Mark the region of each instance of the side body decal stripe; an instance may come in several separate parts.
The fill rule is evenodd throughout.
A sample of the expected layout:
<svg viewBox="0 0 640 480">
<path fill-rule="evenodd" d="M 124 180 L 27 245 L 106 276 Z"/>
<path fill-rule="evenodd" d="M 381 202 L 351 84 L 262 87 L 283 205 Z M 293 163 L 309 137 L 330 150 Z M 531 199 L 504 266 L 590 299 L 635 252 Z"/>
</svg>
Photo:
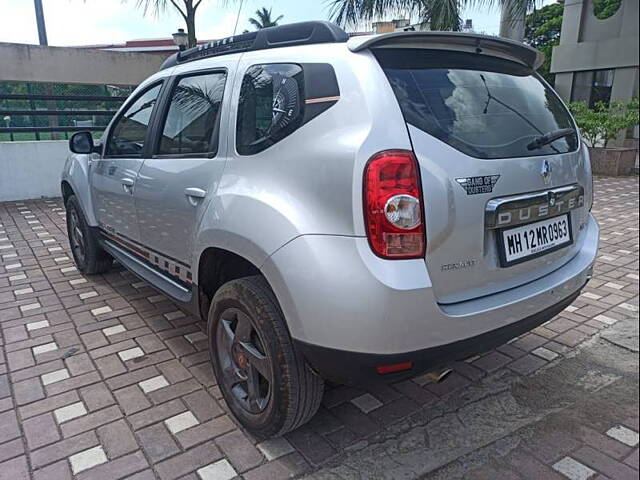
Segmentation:
<svg viewBox="0 0 640 480">
<path fill-rule="evenodd" d="M 190 266 L 172 258 L 155 251 L 121 235 L 109 232 L 101 228 L 100 233 L 105 239 L 114 243 L 140 258 L 152 268 L 166 275 L 188 287 L 192 286 L 193 280 L 193 273 Z"/>
</svg>

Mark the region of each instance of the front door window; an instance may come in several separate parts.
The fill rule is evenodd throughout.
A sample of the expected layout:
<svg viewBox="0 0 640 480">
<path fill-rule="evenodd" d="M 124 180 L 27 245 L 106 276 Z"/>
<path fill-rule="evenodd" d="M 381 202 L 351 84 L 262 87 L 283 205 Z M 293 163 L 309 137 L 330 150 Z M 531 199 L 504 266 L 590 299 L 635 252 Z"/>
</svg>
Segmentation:
<svg viewBox="0 0 640 480">
<path fill-rule="evenodd" d="M 129 158 L 142 156 L 146 134 L 150 121 L 153 108 L 156 102 L 161 88 L 161 84 L 157 84 L 144 92 L 132 103 L 118 119 L 113 127 L 107 144 L 105 156 L 112 157 L 125 157 Z"/>
</svg>

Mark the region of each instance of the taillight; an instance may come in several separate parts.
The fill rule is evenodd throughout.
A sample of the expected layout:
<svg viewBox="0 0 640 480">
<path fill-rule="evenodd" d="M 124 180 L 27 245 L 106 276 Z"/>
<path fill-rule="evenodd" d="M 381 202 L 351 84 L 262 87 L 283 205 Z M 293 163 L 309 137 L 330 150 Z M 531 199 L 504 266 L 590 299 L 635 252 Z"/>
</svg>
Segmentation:
<svg viewBox="0 0 640 480">
<path fill-rule="evenodd" d="M 392 259 L 424 258 L 425 246 L 425 233 L 421 203 L 422 197 L 417 160 L 412 152 L 403 150 L 391 150 L 381 152 L 373 156 L 366 165 L 364 175 L 364 206 L 365 225 L 369 242 L 374 253 L 380 257 Z"/>
</svg>

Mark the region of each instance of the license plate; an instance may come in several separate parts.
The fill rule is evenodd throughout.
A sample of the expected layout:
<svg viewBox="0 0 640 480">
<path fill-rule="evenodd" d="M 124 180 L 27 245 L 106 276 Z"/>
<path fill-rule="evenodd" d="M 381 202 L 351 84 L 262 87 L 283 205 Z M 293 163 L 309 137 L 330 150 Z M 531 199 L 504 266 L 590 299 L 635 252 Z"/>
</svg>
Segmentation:
<svg viewBox="0 0 640 480">
<path fill-rule="evenodd" d="M 509 229 L 499 230 L 498 237 L 501 267 L 507 267 L 549 253 L 572 243 L 572 233 L 569 213 L 553 218 Z"/>
</svg>

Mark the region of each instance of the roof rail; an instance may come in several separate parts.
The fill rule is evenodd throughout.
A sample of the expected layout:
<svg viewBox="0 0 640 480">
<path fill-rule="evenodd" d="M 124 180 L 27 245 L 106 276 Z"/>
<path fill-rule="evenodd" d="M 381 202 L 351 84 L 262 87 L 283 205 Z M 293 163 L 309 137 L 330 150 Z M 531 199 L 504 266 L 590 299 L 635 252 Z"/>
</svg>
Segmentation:
<svg viewBox="0 0 640 480">
<path fill-rule="evenodd" d="M 333 23 L 325 21 L 308 21 L 261 29 L 256 31 L 229 37 L 203 44 L 177 53 L 167 58 L 161 66 L 160 70 L 191 61 L 203 58 L 228 54 L 289 46 L 325 43 L 336 43 L 347 42 L 348 36 L 345 31 Z"/>
</svg>

